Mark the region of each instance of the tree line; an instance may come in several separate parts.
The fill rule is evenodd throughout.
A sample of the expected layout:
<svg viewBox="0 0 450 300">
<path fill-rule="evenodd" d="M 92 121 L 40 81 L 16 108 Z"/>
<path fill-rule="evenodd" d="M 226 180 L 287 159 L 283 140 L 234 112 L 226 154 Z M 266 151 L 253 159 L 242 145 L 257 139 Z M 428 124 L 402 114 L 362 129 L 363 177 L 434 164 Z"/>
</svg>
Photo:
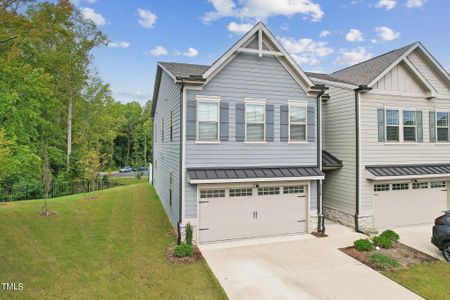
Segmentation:
<svg viewBox="0 0 450 300">
<path fill-rule="evenodd" d="M 0 0 L 0 183 L 5 184 L 45 184 L 93 178 L 101 170 L 111 170 L 124 165 L 147 165 L 151 156 L 151 121 L 150 117 L 151 101 L 142 107 L 137 101 L 124 104 L 114 100 L 109 85 L 102 81 L 95 69 L 92 53 L 93 48 L 106 46 L 108 40 L 106 35 L 99 30 L 93 22 L 83 18 L 78 9 L 66 0 L 55 2 L 36 2 L 32 0 Z"/>
</svg>

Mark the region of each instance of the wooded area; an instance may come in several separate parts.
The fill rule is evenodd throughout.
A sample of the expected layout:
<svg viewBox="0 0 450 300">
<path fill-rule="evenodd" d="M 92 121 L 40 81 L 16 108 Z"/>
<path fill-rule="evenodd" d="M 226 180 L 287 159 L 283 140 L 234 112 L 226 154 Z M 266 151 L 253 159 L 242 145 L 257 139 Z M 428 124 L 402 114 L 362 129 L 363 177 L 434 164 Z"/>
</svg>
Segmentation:
<svg viewBox="0 0 450 300">
<path fill-rule="evenodd" d="M 61 0 L 56 3 L 28 0 L 0 0 L 0 183 L 11 185 L 42 183 L 45 187 L 50 179 L 54 183 L 85 179 L 90 180 L 100 170 L 109 170 L 126 165 L 136 166 L 147 165 L 151 156 L 151 136 L 150 101 L 142 108 L 138 102 L 123 104 L 113 99 L 110 87 L 100 78 L 95 69 L 91 52 L 94 48 L 105 46 L 108 40 L 92 21 L 83 19 L 79 11 L 68 0 Z"/>
</svg>

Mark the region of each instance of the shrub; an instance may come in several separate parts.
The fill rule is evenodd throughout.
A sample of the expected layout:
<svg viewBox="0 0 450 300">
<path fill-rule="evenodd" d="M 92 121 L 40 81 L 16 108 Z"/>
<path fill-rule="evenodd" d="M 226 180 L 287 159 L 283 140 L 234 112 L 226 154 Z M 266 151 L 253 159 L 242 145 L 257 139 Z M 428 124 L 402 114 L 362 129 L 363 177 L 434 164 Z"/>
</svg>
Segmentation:
<svg viewBox="0 0 450 300">
<path fill-rule="evenodd" d="M 188 244 L 183 243 L 178 245 L 177 245 L 174 250 L 174 256 L 175 256 L 179 258 L 191 256 L 193 255 L 193 250 L 192 245 L 188 245 Z"/>
<path fill-rule="evenodd" d="M 193 229 L 191 224 L 189 223 L 187 223 L 186 227 L 185 231 L 186 229 L 186 244 L 191 245 L 192 245 L 193 235 Z"/>
<path fill-rule="evenodd" d="M 394 259 L 380 253 L 374 253 L 369 257 L 370 261 L 376 265 L 378 267 L 383 270 L 386 270 L 388 266 L 395 267 L 399 267 L 400 265 L 398 261 Z"/>
<path fill-rule="evenodd" d="M 373 244 L 382 248 L 388 249 L 392 248 L 393 242 L 388 238 L 384 236 L 380 235 L 378 236 L 374 236 L 373 239 Z"/>
<path fill-rule="evenodd" d="M 366 239 L 360 239 L 355 241 L 354 240 L 354 245 L 355 249 L 362 252 L 363 251 L 371 251 L 373 248 L 372 242 L 370 240 Z"/>
<path fill-rule="evenodd" d="M 391 230 L 384 230 L 386 231 L 382 232 L 381 236 L 385 237 L 392 241 L 397 241 L 401 238 L 399 236 L 395 231 Z"/>
</svg>

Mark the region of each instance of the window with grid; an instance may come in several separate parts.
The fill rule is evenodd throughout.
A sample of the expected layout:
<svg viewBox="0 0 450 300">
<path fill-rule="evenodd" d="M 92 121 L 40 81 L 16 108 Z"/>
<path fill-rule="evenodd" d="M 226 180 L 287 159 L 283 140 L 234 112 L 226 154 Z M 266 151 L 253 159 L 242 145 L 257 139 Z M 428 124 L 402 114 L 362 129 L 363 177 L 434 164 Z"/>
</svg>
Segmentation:
<svg viewBox="0 0 450 300">
<path fill-rule="evenodd" d="M 413 182 L 412 185 L 412 189 L 428 189 L 429 185 L 429 183 L 427 182 Z"/>
<path fill-rule="evenodd" d="M 414 111 L 403 111 L 403 140 L 407 142 L 416 142 L 417 123 L 416 118 L 416 112 Z"/>
<path fill-rule="evenodd" d="M 431 188 L 445 188 L 446 186 L 446 182 L 444 181 L 433 181 L 435 182 L 431 182 L 430 185 Z"/>
<path fill-rule="evenodd" d="M 215 189 L 211 190 L 201 190 L 200 193 L 200 198 L 218 198 L 225 197 L 225 190 L 221 189 Z"/>
<path fill-rule="evenodd" d="M 289 105 L 289 137 L 290 141 L 299 142 L 306 141 L 307 115 L 307 108 L 302 106 Z"/>
<path fill-rule="evenodd" d="M 263 188 L 258 188 L 258 195 L 276 195 L 280 194 L 280 188 L 278 187 L 261 187 Z"/>
<path fill-rule="evenodd" d="M 229 192 L 229 196 L 232 197 L 239 197 L 248 196 L 252 196 L 252 188 L 237 188 L 235 189 L 230 189 Z"/>
<path fill-rule="evenodd" d="M 246 103 L 246 141 L 251 142 L 265 142 L 265 104 Z"/>
<path fill-rule="evenodd" d="M 283 188 L 283 193 L 285 194 L 289 194 L 304 193 L 305 189 L 304 190 L 304 186 L 286 186 L 284 187 Z"/>
<path fill-rule="evenodd" d="M 386 112 L 386 141 L 391 142 L 399 142 L 400 140 L 400 128 L 399 111 L 397 110 L 387 109 Z"/>
<path fill-rule="evenodd" d="M 440 142 L 448 142 L 449 140 L 449 113 L 445 112 L 438 112 L 436 113 L 437 127 L 437 141 Z"/>
<path fill-rule="evenodd" d="M 390 185 L 388 184 L 375 184 L 374 187 L 374 191 L 376 192 L 385 191 L 389 191 L 390 189 Z"/>
<path fill-rule="evenodd" d="M 409 184 L 407 183 L 394 183 L 396 184 L 392 184 L 392 189 L 393 191 L 400 190 L 408 190 L 409 188 Z"/>
<path fill-rule="evenodd" d="M 198 140 L 201 141 L 211 142 L 218 141 L 219 121 L 219 102 L 211 101 L 198 101 Z"/>
</svg>

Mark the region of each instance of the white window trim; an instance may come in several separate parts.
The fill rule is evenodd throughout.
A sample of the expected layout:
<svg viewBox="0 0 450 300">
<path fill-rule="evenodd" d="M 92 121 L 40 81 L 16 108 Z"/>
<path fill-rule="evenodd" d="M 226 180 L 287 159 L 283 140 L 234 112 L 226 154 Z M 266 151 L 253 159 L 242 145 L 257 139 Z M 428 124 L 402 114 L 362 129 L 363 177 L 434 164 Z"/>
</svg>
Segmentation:
<svg viewBox="0 0 450 300">
<path fill-rule="evenodd" d="M 436 140 L 435 144 L 449 144 L 450 142 L 450 112 L 446 111 L 435 110 L 435 122 Z M 437 114 L 440 113 L 447 113 L 448 115 L 448 126 L 446 127 L 442 126 L 438 126 L 438 121 Z M 448 130 L 449 135 L 447 141 L 439 141 L 438 138 L 438 128 L 447 128 Z"/>
<path fill-rule="evenodd" d="M 245 124 L 245 143 L 252 144 L 263 144 L 267 142 L 266 139 L 266 104 L 267 100 L 266 99 L 262 99 L 244 98 L 245 108 L 244 112 Z M 248 141 L 247 138 L 247 106 L 248 104 L 253 105 L 260 105 L 264 106 L 264 111 L 263 109 L 264 114 L 263 127 L 263 140 L 261 141 Z M 254 123 L 257 124 L 261 124 L 259 123 Z"/>
<path fill-rule="evenodd" d="M 195 143 L 198 144 L 220 144 L 220 106 L 221 98 L 217 96 L 196 96 L 196 139 Z M 217 104 L 217 140 L 208 141 L 204 141 L 199 139 L 199 122 L 200 124 L 199 115 L 199 104 L 203 102 L 204 103 L 208 102 L 212 102 Z"/>
<path fill-rule="evenodd" d="M 413 144 L 418 143 L 418 136 L 417 134 L 418 132 L 417 128 L 418 130 L 417 110 L 415 109 L 402 109 L 401 112 L 401 128 L 402 126 L 401 133 L 401 141 L 404 143 Z M 404 112 L 414 112 L 415 114 L 415 125 L 405 125 L 404 122 Z M 404 138 L 404 128 L 414 128 L 415 130 L 415 141 L 405 141 Z M 422 122 L 423 124 L 423 119 Z"/>
<path fill-rule="evenodd" d="M 308 143 L 308 104 L 304 102 L 294 101 L 288 101 L 288 143 L 297 144 L 303 144 Z M 305 108 L 305 140 L 303 141 L 291 141 L 291 122 L 290 117 L 291 107 L 300 107 Z M 301 123 L 297 123 L 295 124 L 299 124 Z"/>
<path fill-rule="evenodd" d="M 412 126 L 404 126 L 404 122 L 403 113 L 405 111 L 412 111 L 417 112 L 417 108 L 409 108 L 389 107 L 385 106 L 384 109 L 384 120 L 385 136 L 385 140 L 384 144 L 389 145 L 407 144 L 410 145 L 414 144 L 418 144 L 417 126 L 417 117 L 416 120 L 416 125 L 414 126 L 416 130 L 416 140 L 414 141 L 405 141 L 404 138 L 404 127 L 414 127 Z M 392 127 L 396 125 L 387 125 L 387 110 L 397 110 L 399 113 L 399 126 L 398 124 L 399 132 L 399 141 L 388 141 L 387 138 L 387 127 L 390 126 Z"/>
</svg>

